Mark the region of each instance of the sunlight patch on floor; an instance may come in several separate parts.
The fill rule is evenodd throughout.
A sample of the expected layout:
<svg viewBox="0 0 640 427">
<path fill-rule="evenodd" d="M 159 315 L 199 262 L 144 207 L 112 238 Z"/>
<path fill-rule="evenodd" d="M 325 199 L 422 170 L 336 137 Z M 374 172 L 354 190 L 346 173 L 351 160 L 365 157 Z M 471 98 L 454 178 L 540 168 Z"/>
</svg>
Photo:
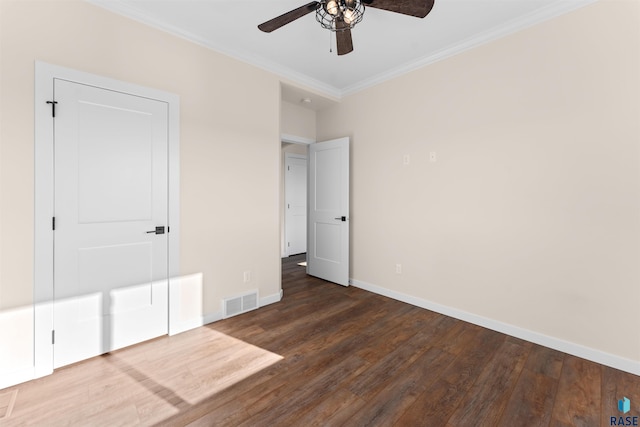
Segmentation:
<svg viewBox="0 0 640 427">
<path fill-rule="evenodd" d="M 0 419 L 7 418 L 11 415 L 15 401 L 17 396 L 18 390 L 13 391 L 4 393 L 0 393 Z"/>
<path fill-rule="evenodd" d="M 2 420 L 10 425 L 25 423 L 67 424 L 96 422 L 101 425 L 111 421 L 117 424 L 151 424 L 160 422 L 206 399 L 215 398 L 215 395 L 280 361 L 284 357 L 207 327 L 202 327 L 170 337 L 163 337 L 97 357 L 57 370 L 52 375 L 16 386 L 0 394 L 0 420 L 5 412 L 8 416 Z"/>
</svg>

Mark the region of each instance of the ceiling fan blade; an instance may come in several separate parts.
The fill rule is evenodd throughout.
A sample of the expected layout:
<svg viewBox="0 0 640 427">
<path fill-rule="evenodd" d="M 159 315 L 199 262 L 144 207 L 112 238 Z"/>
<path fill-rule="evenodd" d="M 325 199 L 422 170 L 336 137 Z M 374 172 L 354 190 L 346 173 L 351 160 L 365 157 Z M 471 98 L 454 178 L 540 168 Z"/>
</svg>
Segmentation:
<svg viewBox="0 0 640 427">
<path fill-rule="evenodd" d="M 269 33 L 279 28 L 316 10 L 318 3 L 316 0 L 305 5 L 290 11 L 270 20 L 258 25 L 258 27 L 261 31 Z"/>
<path fill-rule="evenodd" d="M 334 33 L 336 34 L 337 52 L 338 55 L 344 55 L 353 51 L 353 46 L 351 32 L 349 24 L 345 23 L 342 18 L 336 18 L 335 22 L 337 31 Z"/>
<path fill-rule="evenodd" d="M 424 19 L 434 6 L 434 0 L 363 0 L 363 3 L 368 7 L 376 8 L 389 11 L 416 17 Z"/>
</svg>

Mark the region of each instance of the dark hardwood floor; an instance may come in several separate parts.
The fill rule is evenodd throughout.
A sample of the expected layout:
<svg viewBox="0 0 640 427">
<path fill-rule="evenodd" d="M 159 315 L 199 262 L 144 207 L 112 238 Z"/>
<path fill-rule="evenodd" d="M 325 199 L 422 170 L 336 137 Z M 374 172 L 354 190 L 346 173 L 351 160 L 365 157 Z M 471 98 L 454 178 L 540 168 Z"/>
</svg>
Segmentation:
<svg viewBox="0 0 640 427">
<path fill-rule="evenodd" d="M 306 276 L 305 269 L 296 264 L 305 257 L 300 255 L 283 261 L 283 300 L 270 306 L 171 337 L 164 337 L 60 369 L 51 376 L 0 391 L 0 425 L 100 425 L 293 426 L 610 426 L 610 417 L 620 417 L 616 401 L 626 395 L 632 402 L 632 410 L 624 416 L 638 416 L 640 407 L 640 377 L 623 372 L 352 287 L 346 288 Z M 12 401 L 9 415 L 2 419 L 2 401 Z"/>
</svg>

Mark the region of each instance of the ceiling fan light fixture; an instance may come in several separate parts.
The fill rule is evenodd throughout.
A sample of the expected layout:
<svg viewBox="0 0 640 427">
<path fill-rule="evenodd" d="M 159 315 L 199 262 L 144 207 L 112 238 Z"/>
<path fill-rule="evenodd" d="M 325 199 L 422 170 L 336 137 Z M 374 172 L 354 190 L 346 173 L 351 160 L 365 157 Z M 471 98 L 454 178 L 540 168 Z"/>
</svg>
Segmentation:
<svg viewBox="0 0 640 427">
<path fill-rule="evenodd" d="M 360 0 L 320 0 L 316 9 L 316 20 L 320 23 L 322 27 L 331 31 L 343 31 L 352 28 L 362 20 L 365 8 L 364 3 Z M 341 21 L 342 25 L 336 25 L 336 20 Z"/>
<path fill-rule="evenodd" d="M 316 21 L 320 23 L 322 27 L 335 33 L 336 49 L 339 56 L 348 54 L 353 51 L 353 44 L 351 29 L 357 24 L 362 21 L 366 5 L 374 8 L 419 18 L 425 18 L 433 8 L 435 0 L 314 0 L 301 6 L 258 25 L 258 29 L 264 32 L 269 33 L 311 13 L 316 11 Z"/>
</svg>

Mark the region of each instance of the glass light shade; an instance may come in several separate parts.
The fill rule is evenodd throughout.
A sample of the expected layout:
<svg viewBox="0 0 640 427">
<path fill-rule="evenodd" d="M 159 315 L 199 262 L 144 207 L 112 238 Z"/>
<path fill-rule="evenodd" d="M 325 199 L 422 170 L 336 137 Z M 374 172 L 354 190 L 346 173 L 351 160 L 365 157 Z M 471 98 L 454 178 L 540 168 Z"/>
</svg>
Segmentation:
<svg viewBox="0 0 640 427">
<path fill-rule="evenodd" d="M 328 13 L 334 16 L 338 15 L 339 11 L 339 7 L 337 1 L 335 0 L 331 0 L 326 3 L 326 9 Z"/>
<path fill-rule="evenodd" d="M 352 10 L 350 9 L 348 9 L 343 12 L 343 18 L 345 23 L 349 24 L 352 22 L 354 15 Z"/>
</svg>

